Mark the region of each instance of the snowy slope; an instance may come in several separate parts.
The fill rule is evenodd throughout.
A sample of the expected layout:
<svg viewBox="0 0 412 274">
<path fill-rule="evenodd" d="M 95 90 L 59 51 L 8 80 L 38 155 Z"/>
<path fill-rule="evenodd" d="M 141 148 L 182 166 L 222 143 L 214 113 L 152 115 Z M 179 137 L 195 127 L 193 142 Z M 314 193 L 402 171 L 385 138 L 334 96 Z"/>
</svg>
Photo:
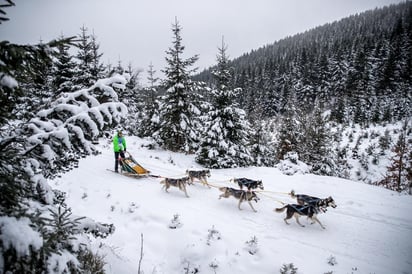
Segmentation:
<svg viewBox="0 0 412 274">
<path fill-rule="evenodd" d="M 67 192 L 67 202 L 75 215 L 87 216 L 101 222 L 113 223 L 117 229 L 114 234 L 105 239 L 96 239 L 93 243 L 98 253 L 105 256 L 107 273 L 138 273 L 141 245 L 141 235 L 143 235 L 143 257 L 140 268 L 146 273 L 195 273 L 195 268 L 200 273 L 279 273 L 279 269 L 285 264 L 293 263 L 300 273 L 412 273 L 412 197 L 395 193 L 385 189 L 342 179 L 309 175 L 286 176 L 274 168 L 250 168 L 213 170 L 209 181 L 215 186 L 236 186 L 228 180 L 234 177 L 245 177 L 263 180 L 265 191 L 259 194 L 261 200 L 253 205 L 258 212 L 253 212 L 247 203 L 242 204 L 242 211 L 237 210 L 237 200 L 232 198 L 217 200 L 221 193 L 216 187 L 208 188 L 198 183 L 188 187 L 189 198 L 176 188 L 170 188 L 170 194 L 161 189 L 160 178 L 149 178 L 133 179 L 105 170 L 114 166 L 111 146 L 107 141 L 99 146 L 102 154 L 82 159 L 78 168 L 51 182 L 52 187 Z M 188 168 L 199 169 L 192 156 L 142 148 L 143 139 L 128 137 L 128 149 L 139 162 L 154 174 L 169 177 L 182 177 Z M 327 227 L 324 231 L 318 224 L 310 225 L 305 218 L 300 218 L 305 227 L 299 227 L 293 218 L 287 226 L 283 220 L 285 213 L 276 213 L 272 209 L 282 206 L 281 202 L 290 203 L 295 202 L 286 194 L 293 189 L 298 193 L 304 193 L 320 197 L 333 196 L 338 206 L 319 216 L 320 221 Z M 253 237 L 257 237 L 257 252 L 253 255 L 248 252 L 253 248 L 247 244 Z M 175 214 L 183 225 L 175 229 L 168 228 Z M 336 261 L 334 265 L 327 262 Z"/>
</svg>

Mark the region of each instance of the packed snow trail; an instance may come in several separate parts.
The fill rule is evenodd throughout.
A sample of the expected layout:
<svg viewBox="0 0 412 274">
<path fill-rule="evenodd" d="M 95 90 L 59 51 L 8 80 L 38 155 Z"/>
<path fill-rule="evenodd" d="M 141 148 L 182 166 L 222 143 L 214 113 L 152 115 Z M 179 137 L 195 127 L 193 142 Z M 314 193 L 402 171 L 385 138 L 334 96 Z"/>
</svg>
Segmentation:
<svg viewBox="0 0 412 274">
<path fill-rule="evenodd" d="M 67 202 L 75 215 L 90 217 L 98 221 L 115 224 L 116 232 L 105 239 L 96 239 L 93 244 L 97 252 L 105 256 L 107 273 L 137 273 L 140 250 L 140 235 L 144 234 L 144 254 L 141 266 L 145 273 L 183 273 L 187 270 L 197 269 L 201 273 L 244 273 L 278 273 L 283 264 L 293 263 L 300 273 L 324 273 L 330 271 L 334 273 L 412 273 L 412 214 L 412 197 L 361 183 L 336 178 L 311 175 L 286 176 L 275 168 L 251 167 L 247 168 L 212 170 L 208 181 L 217 186 L 224 185 L 236 188 L 236 184 L 229 182 L 232 177 L 243 177 L 262 180 L 266 191 L 261 193 L 259 202 L 252 204 L 258 212 L 254 213 L 247 203 L 242 203 L 240 212 L 235 198 L 217 199 L 221 193 L 216 187 L 208 188 L 196 182 L 186 188 L 190 198 L 186 198 L 183 192 L 176 188 L 170 188 L 168 194 L 162 189 L 157 178 L 129 178 L 105 170 L 114 166 L 114 158 L 110 142 L 99 145 L 102 154 L 81 160 L 78 168 L 52 182 L 52 186 L 68 193 Z M 141 147 L 142 139 L 128 137 L 128 149 L 139 163 L 154 174 L 172 178 L 182 177 L 187 169 L 201 169 L 194 161 L 194 157 L 160 150 L 148 150 Z M 310 225 L 304 216 L 300 218 L 305 227 L 300 227 L 292 217 L 288 226 L 284 222 L 285 213 L 277 213 L 272 210 L 284 203 L 296 203 L 287 193 L 293 189 L 297 192 L 324 198 L 332 195 L 338 205 L 337 209 L 329 208 L 326 213 L 319 214 L 318 218 L 327 228 L 323 229 L 317 224 Z M 257 253 L 251 256 L 248 243 L 255 236 Z M 169 228 L 170 221 L 177 215 L 182 225 L 175 229 Z M 332 257 L 337 261 L 335 265 L 328 264 Z M 212 231 L 217 231 L 220 237 L 214 237 Z"/>
</svg>

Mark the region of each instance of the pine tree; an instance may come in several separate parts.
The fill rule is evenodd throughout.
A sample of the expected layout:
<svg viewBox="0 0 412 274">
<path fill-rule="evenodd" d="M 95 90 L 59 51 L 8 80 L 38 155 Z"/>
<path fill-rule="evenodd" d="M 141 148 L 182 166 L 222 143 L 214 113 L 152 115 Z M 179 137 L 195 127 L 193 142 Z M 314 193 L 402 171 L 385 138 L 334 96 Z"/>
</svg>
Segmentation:
<svg viewBox="0 0 412 274">
<path fill-rule="evenodd" d="M 148 74 L 147 79 L 149 82 L 149 86 L 150 88 L 154 88 L 159 80 L 159 78 L 155 76 L 156 72 L 156 70 L 154 70 L 154 67 L 152 63 L 149 64 L 149 69 L 147 71 Z"/>
<path fill-rule="evenodd" d="M 277 134 L 277 160 L 283 160 L 286 154 L 290 152 L 297 152 L 299 143 L 302 139 L 301 133 L 302 125 L 299 123 L 298 118 L 300 114 L 296 106 L 296 98 L 293 93 L 285 107 L 286 112 L 281 118 L 280 125 Z"/>
<path fill-rule="evenodd" d="M 73 61 L 73 57 L 69 53 L 70 46 L 66 44 L 62 44 L 58 46 L 58 52 L 53 64 L 54 65 L 53 72 L 53 87 L 54 91 L 53 98 L 55 99 L 62 93 L 75 91 L 73 89 L 75 73 L 76 68 L 77 64 Z"/>
<path fill-rule="evenodd" d="M 245 117 L 245 112 L 237 107 L 237 105 L 234 101 L 236 90 L 231 87 L 232 76 L 226 53 L 227 48 L 222 40 L 222 45 L 217 56 L 217 67 L 213 74 L 215 81 L 216 88 L 212 91 L 213 107 L 206 122 L 205 131 L 196 158 L 197 162 L 211 168 L 224 168 L 250 165 L 253 161 L 252 157 L 248 148 L 251 132 L 250 126 Z"/>
<path fill-rule="evenodd" d="M 303 120 L 300 120 L 304 130 L 304 137 L 299 144 L 299 148 L 298 150 L 301 160 L 312 166 L 312 172 L 315 174 L 333 176 L 339 175 L 338 168 L 336 162 L 336 157 L 332 149 L 332 137 L 322 110 L 318 104 L 315 104 L 313 111 L 309 114 L 305 116 Z"/>
<path fill-rule="evenodd" d="M 145 96 L 141 114 L 139 117 L 139 124 L 136 128 L 136 134 L 141 137 L 151 137 L 155 132 L 159 130 L 159 109 L 160 103 L 158 99 L 158 90 L 159 88 L 156 84 L 159 78 L 155 77 L 156 72 L 153 66 L 151 62 L 147 71 L 148 74 L 147 79 L 149 82 L 149 87 L 147 87 L 142 90 L 142 94 Z"/>
<path fill-rule="evenodd" d="M 275 149 L 273 145 L 271 136 L 269 134 L 266 123 L 263 121 L 259 121 L 257 119 L 253 127 L 253 132 L 250 139 L 250 147 L 251 155 L 254 160 L 254 166 L 273 166 L 276 162 L 276 156 Z"/>
<path fill-rule="evenodd" d="M 100 60 L 104 53 L 100 53 L 99 50 L 100 46 L 98 42 L 97 41 L 97 36 L 93 33 L 90 37 L 91 57 L 91 67 L 90 72 L 93 80 L 95 81 L 104 77 L 104 73 L 105 69 L 104 65 L 102 64 Z"/>
<path fill-rule="evenodd" d="M 392 150 L 393 154 L 390 160 L 391 164 L 387 169 L 387 173 L 385 177 L 379 184 L 385 187 L 399 192 L 408 190 L 410 194 L 411 190 L 412 160 L 412 140 L 407 134 L 411 132 L 410 125 L 408 122 L 404 122 L 402 130 L 395 145 Z"/>
<path fill-rule="evenodd" d="M 93 74 L 93 69 L 95 65 L 94 62 L 94 57 L 93 46 L 88 33 L 88 29 L 84 26 L 80 28 L 81 33 L 78 36 L 79 41 L 76 45 L 78 50 L 76 57 L 78 61 L 78 65 L 76 73 L 75 90 L 78 90 L 84 88 L 90 87 L 96 79 Z"/>
<path fill-rule="evenodd" d="M 182 29 L 177 19 L 172 26 L 173 37 L 172 46 L 166 52 L 167 56 L 166 59 L 167 67 L 162 71 L 165 73 L 166 79 L 163 84 L 166 90 L 166 94 L 162 97 L 162 103 L 160 106 L 160 122 L 159 129 L 155 134 L 156 141 L 164 148 L 173 151 L 192 152 L 197 142 L 197 134 L 193 126 L 200 109 L 195 104 L 197 100 L 193 91 L 193 85 L 190 79 L 190 74 L 194 71 L 189 69 L 198 59 L 197 55 L 184 60 L 182 56 L 185 48 L 182 44 L 181 31 Z"/>
</svg>

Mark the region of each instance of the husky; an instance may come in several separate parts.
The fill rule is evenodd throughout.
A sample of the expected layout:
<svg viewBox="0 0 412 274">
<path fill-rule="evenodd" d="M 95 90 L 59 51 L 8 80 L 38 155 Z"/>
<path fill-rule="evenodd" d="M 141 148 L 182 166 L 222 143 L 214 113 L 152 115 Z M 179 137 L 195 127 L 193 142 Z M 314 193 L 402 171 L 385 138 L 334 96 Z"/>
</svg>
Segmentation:
<svg viewBox="0 0 412 274">
<path fill-rule="evenodd" d="M 232 179 L 233 182 L 238 184 L 241 190 L 242 188 L 243 190 L 243 186 L 247 187 L 247 188 L 249 192 L 252 188 L 253 189 L 259 188 L 263 190 L 264 189 L 263 184 L 261 180 L 254 180 L 246 178 L 236 178 Z"/>
<path fill-rule="evenodd" d="M 165 191 L 168 192 L 168 190 L 171 186 L 179 188 L 179 189 L 185 193 L 185 196 L 189 198 L 189 197 L 186 190 L 186 185 L 189 181 L 189 177 L 185 177 L 177 179 L 169 178 L 165 178 L 159 183 L 165 185 L 161 188 L 165 188 Z"/>
<path fill-rule="evenodd" d="M 210 170 L 198 170 L 200 171 L 192 170 L 186 170 L 186 174 L 189 178 L 190 180 L 190 184 L 193 184 L 194 180 L 194 179 L 198 179 L 202 184 L 208 186 L 210 189 L 210 186 L 207 181 L 207 178 L 205 177 L 210 177 L 211 175 Z"/>
<path fill-rule="evenodd" d="M 295 194 L 294 190 L 293 190 L 289 193 L 292 198 L 296 198 L 299 205 L 311 205 L 322 210 L 324 212 L 325 212 L 327 207 L 331 207 L 336 208 L 337 206 L 333 198 L 330 196 L 327 198 L 322 199 L 320 198 L 307 195 L 303 194 Z"/>
<path fill-rule="evenodd" d="M 243 201 L 247 201 L 254 212 L 257 212 L 254 208 L 251 203 L 251 201 L 255 201 L 257 203 L 259 199 L 256 194 L 256 193 L 252 191 L 248 191 L 240 190 L 228 187 L 221 187 L 218 189 L 224 193 L 219 196 L 219 199 L 223 198 L 227 198 L 231 196 L 239 200 L 238 207 L 239 210 L 241 210 L 240 206 Z"/>
<path fill-rule="evenodd" d="M 289 219 L 293 217 L 295 217 L 297 223 L 302 227 L 305 227 L 299 221 L 299 217 L 302 216 L 306 216 L 310 219 L 312 220 L 312 224 L 316 222 L 319 223 L 322 228 L 325 229 L 325 228 L 322 224 L 317 218 L 317 214 L 320 210 L 314 206 L 310 205 L 288 204 L 281 208 L 277 208 L 273 211 L 280 213 L 284 211 L 286 208 L 286 217 L 284 218 L 284 222 L 289 225 L 290 224 L 286 221 Z"/>
</svg>

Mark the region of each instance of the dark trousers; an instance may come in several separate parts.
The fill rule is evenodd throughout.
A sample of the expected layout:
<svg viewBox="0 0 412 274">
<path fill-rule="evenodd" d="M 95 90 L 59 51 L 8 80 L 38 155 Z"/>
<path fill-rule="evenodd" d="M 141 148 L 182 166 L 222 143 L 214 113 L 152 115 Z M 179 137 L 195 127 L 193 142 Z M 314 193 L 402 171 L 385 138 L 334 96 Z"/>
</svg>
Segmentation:
<svg viewBox="0 0 412 274">
<path fill-rule="evenodd" d="M 124 152 L 122 151 L 120 152 L 114 152 L 115 158 L 115 169 L 116 173 L 118 171 L 119 161 L 119 155 L 121 158 L 125 158 Z"/>
</svg>

